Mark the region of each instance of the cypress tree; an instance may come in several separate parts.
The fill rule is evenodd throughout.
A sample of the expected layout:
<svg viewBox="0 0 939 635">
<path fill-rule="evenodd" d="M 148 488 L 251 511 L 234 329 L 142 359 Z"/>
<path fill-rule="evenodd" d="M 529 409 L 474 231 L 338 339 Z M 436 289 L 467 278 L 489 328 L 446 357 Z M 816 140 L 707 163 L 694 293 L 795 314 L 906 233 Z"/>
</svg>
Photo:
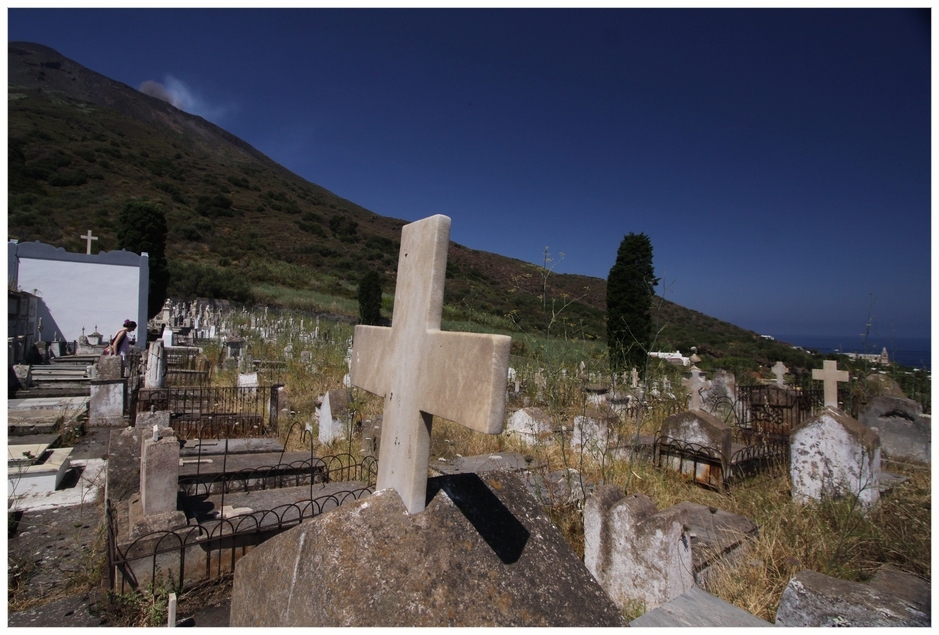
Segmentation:
<svg viewBox="0 0 939 635">
<path fill-rule="evenodd" d="M 366 325 L 378 325 L 380 320 L 380 313 L 382 298 L 381 279 L 379 274 L 375 271 L 370 269 L 364 275 L 360 281 L 358 289 L 358 297 L 360 317 L 360 323 Z"/>
<path fill-rule="evenodd" d="M 651 306 L 658 279 L 654 277 L 653 250 L 649 237 L 644 234 L 630 233 L 624 237 L 619 247 L 615 264 L 610 270 L 607 282 L 607 332 L 612 372 L 620 372 L 630 367 L 636 367 L 640 372 L 644 371 L 652 334 Z"/>
<path fill-rule="evenodd" d="M 146 201 L 132 200 L 127 202 L 118 217 L 117 239 L 119 248 L 139 254 L 147 251 L 149 260 L 149 274 L 148 317 L 153 317 L 160 311 L 166 299 L 169 280 L 168 264 L 165 253 L 167 234 L 167 222 L 162 209 Z"/>
</svg>

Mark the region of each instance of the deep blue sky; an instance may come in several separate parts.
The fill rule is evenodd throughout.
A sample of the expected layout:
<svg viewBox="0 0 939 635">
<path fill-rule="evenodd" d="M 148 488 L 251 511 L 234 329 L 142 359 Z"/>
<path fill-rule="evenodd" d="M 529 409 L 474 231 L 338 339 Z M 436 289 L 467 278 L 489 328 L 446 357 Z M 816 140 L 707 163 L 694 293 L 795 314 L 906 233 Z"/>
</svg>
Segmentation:
<svg viewBox="0 0 939 635">
<path fill-rule="evenodd" d="M 928 336 L 930 327 L 931 134 L 929 13 L 898 10 L 352 10 L 63 10 L 9 9 L 7 38 L 42 43 L 91 69 L 139 89 L 145 81 L 160 83 L 187 110 L 213 121 L 303 177 L 382 215 L 413 221 L 438 212 L 451 216 L 453 241 L 539 264 L 545 247 L 566 254 L 555 270 L 606 278 L 624 234 L 645 231 L 654 245 L 654 264 L 668 300 L 764 334 L 851 335 L 863 333 L 873 293 L 874 331 L 884 336 Z"/>
</svg>

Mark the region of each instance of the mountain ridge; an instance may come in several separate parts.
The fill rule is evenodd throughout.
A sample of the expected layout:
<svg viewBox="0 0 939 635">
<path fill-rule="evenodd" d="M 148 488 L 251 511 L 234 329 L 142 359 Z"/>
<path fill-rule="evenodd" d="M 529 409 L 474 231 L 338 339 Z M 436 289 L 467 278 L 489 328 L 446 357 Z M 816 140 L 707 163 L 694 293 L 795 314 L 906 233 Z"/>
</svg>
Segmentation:
<svg viewBox="0 0 939 635">
<path fill-rule="evenodd" d="M 84 67 L 42 44 L 9 42 L 9 235 L 83 251 L 77 237 L 93 221 L 100 238 L 99 249 L 116 247 L 115 220 L 126 199 L 144 198 L 164 207 L 170 229 L 167 257 L 231 275 L 243 275 L 253 283 L 316 290 L 353 299 L 357 280 L 368 266 L 379 270 L 387 279 L 386 290 L 395 276 L 400 227 L 407 221 L 381 216 L 304 179 L 213 123 Z M 450 242 L 445 302 L 470 314 L 509 317 L 525 330 L 545 330 L 552 298 L 556 307 L 568 303 L 559 326 L 586 339 L 605 339 L 605 279 L 576 274 L 554 274 L 537 265 Z M 758 334 L 660 298 L 660 321 L 666 325 L 659 340 L 664 348 L 688 350 L 693 344 L 720 357 L 738 353 L 732 341 L 758 341 Z"/>
</svg>

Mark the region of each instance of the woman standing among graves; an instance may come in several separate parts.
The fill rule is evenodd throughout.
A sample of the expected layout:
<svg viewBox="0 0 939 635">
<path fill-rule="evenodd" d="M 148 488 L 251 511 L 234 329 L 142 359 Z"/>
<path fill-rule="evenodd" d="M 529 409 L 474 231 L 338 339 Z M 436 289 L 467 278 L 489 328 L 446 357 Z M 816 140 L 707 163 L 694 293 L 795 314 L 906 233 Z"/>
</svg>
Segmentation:
<svg viewBox="0 0 939 635">
<path fill-rule="evenodd" d="M 126 355 L 130 347 L 129 334 L 135 330 L 137 325 L 133 320 L 125 320 L 122 329 L 119 330 L 105 350 L 105 354 L 120 354 L 123 361 L 126 361 Z"/>
</svg>

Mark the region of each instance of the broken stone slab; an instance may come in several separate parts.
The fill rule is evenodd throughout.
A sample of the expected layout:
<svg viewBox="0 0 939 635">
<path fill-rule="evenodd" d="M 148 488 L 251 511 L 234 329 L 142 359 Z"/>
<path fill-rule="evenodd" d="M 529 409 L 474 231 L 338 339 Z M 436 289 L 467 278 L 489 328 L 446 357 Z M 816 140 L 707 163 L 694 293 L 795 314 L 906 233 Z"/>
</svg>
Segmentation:
<svg viewBox="0 0 939 635">
<path fill-rule="evenodd" d="M 931 625 L 930 583 L 917 577 L 889 567 L 885 573 L 879 573 L 867 584 L 834 578 L 814 571 L 804 570 L 793 576 L 783 593 L 776 617 L 776 625 L 790 627 L 830 627 L 834 626 L 875 627 L 922 627 Z"/>
<path fill-rule="evenodd" d="M 629 623 L 630 627 L 773 627 L 774 625 L 743 610 L 694 586 L 678 597 L 650 611 Z"/>
<path fill-rule="evenodd" d="M 517 410 L 509 417 L 506 427 L 506 434 L 516 435 L 530 446 L 540 440 L 550 440 L 550 435 L 557 431 L 552 417 L 539 408 L 530 407 Z"/>
<path fill-rule="evenodd" d="M 873 399 L 870 403 L 859 415 L 859 422 L 869 428 L 875 428 L 881 440 L 881 449 L 886 457 L 897 460 L 929 463 L 931 458 L 931 421 L 923 415 L 922 407 L 917 401 L 893 396 L 880 396 Z"/>
<path fill-rule="evenodd" d="M 615 604 L 622 609 L 631 609 L 637 606 L 650 610 L 679 596 L 694 585 L 691 544 L 682 524 L 681 511 L 673 508 L 659 512 L 653 500 L 642 494 L 626 495 L 617 485 L 606 485 L 600 487 L 587 497 L 584 508 L 584 563 Z"/>
<path fill-rule="evenodd" d="M 429 479 L 427 488 L 429 503 L 421 513 L 410 514 L 397 492 L 389 488 L 329 512 L 268 540 L 239 560 L 234 578 L 230 626 L 463 626 L 626 626 L 623 618 L 522 483 L 510 472 L 492 472 L 481 475 L 459 474 Z M 262 589 L 265 602 L 256 601 Z"/>
<path fill-rule="evenodd" d="M 669 510 L 677 511 L 684 528 L 690 539 L 695 582 L 706 590 L 716 564 L 721 563 L 726 565 L 736 561 L 746 552 L 746 547 L 758 534 L 758 526 L 746 517 L 713 507 L 686 501 L 672 506 Z"/>
</svg>

